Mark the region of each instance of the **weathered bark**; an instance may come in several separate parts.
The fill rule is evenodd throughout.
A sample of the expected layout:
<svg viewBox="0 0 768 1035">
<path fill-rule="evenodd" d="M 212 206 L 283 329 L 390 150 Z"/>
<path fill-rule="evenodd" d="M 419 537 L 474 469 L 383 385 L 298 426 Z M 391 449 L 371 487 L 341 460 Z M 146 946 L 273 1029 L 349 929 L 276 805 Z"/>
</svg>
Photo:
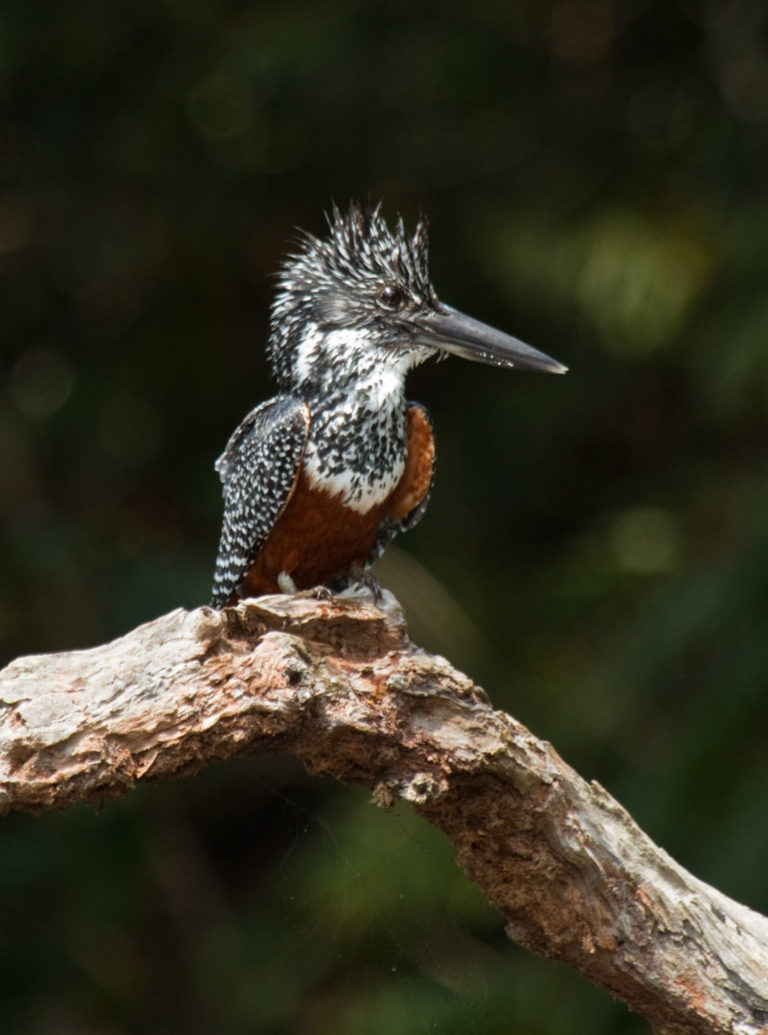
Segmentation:
<svg viewBox="0 0 768 1035">
<path fill-rule="evenodd" d="M 404 798 L 453 841 L 460 864 L 506 918 L 509 937 L 540 955 L 563 961 L 648 1018 L 659 1033 L 768 1033 L 768 921 L 693 877 L 653 843 L 601 786 L 582 780 L 551 748 L 506 714 L 492 710 L 483 692 L 445 661 L 410 644 L 400 611 L 390 596 L 383 610 L 357 598 L 321 601 L 302 596 L 261 598 L 227 611 L 175 611 L 95 650 L 17 659 L 0 674 L 0 810 L 37 809 L 123 793 L 140 780 L 177 776 L 236 753 L 292 752 L 312 770 L 369 787 L 382 807 Z"/>
</svg>

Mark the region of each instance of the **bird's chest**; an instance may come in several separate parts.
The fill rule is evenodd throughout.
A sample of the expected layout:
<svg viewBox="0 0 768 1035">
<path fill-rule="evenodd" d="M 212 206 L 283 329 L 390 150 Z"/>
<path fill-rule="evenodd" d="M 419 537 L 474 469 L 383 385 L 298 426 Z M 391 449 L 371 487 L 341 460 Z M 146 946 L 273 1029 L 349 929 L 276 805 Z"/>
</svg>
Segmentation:
<svg viewBox="0 0 768 1035">
<path fill-rule="evenodd" d="M 289 575 L 299 590 L 323 584 L 356 570 L 362 572 L 373 548 L 385 506 L 380 505 L 363 514 L 342 504 L 338 497 L 311 486 L 306 475 L 302 473 L 291 499 L 248 573 L 243 585 L 243 596 L 279 591 L 279 575 L 283 572 Z"/>
<path fill-rule="evenodd" d="M 377 407 L 354 404 L 355 400 L 346 399 L 339 405 L 320 408 L 311 413 L 310 430 L 303 463 L 303 471 L 309 485 L 336 498 L 347 507 L 360 513 L 367 513 L 383 504 L 391 495 L 404 473 L 408 449 L 406 431 L 406 409 L 403 401 L 385 401 Z"/>
<path fill-rule="evenodd" d="M 361 572 L 372 559 L 380 529 L 401 521 L 425 499 L 431 483 L 434 459 L 434 445 L 430 423 L 420 406 L 410 406 L 405 419 L 406 457 L 402 465 L 402 473 L 395 485 L 381 501 L 365 508 L 350 506 L 335 489 L 334 476 L 323 486 L 304 461 L 292 494 L 240 587 L 242 597 L 279 591 L 281 572 L 289 575 L 299 589 L 309 588 L 352 573 Z M 355 486 L 354 477 L 348 483 Z"/>
</svg>

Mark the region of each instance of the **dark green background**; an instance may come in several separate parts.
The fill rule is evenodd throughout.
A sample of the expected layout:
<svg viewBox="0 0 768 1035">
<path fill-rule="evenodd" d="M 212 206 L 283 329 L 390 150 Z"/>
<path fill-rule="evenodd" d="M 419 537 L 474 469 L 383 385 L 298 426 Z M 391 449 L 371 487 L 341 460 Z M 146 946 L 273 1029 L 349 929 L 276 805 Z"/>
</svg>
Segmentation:
<svg viewBox="0 0 768 1035">
<path fill-rule="evenodd" d="M 585 0 L 431 3 L 5 0 L 0 8 L 0 552 L 1 656 L 95 645 L 169 609 L 206 602 L 222 507 L 212 464 L 241 415 L 270 391 L 262 357 L 272 275 L 297 226 L 320 233 L 330 200 L 384 197 L 387 214 L 430 215 L 434 282 L 444 300 L 531 342 L 572 368 L 565 378 L 517 374 L 454 361 L 416 371 L 408 390 L 432 410 L 438 442 L 437 482 L 427 518 L 389 554 L 380 576 L 402 596 L 415 638 L 468 670 L 504 706 L 622 801 L 653 837 L 700 877 L 759 910 L 768 910 L 768 479 L 766 469 L 768 374 L 768 72 L 766 8 L 756 0 Z M 360 793 L 308 778 L 290 760 L 240 761 L 91 810 L 4 819 L 0 828 L 0 1028 L 19 1033 L 500 1033 L 645 1033 L 647 1025 L 563 968 L 534 959 L 504 940 L 501 921 L 452 863 L 450 847 L 404 808 L 381 814 Z"/>
</svg>

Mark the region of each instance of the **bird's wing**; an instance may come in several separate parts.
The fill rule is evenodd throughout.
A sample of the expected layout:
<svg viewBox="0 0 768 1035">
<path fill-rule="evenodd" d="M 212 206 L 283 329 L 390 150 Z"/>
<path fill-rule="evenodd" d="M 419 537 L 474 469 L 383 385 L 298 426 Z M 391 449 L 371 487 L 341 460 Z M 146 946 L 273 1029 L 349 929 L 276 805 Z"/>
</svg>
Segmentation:
<svg viewBox="0 0 768 1035">
<path fill-rule="evenodd" d="M 214 576 L 211 605 L 218 608 L 223 606 L 240 585 L 294 491 L 299 475 L 310 423 L 309 409 L 303 401 L 283 395 L 264 402 L 249 413 L 234 432 L 215 466 L 222 480 L 225 505 L 221 536 Z"/>
</svg>

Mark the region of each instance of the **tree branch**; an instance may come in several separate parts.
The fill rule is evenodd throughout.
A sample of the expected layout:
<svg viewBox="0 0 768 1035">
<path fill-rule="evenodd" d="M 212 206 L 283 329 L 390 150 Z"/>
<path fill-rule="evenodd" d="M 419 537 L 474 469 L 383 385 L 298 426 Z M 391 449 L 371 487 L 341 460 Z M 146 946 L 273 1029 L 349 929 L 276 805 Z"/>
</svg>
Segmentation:
<svg viewBox="0 0 768 1035">
<path fill-rule="evenodd" d="M 768 920 L 693 877 L 654 844 L 600 785 L 582 780 L 551 748 L 506 714 L 493 710 L 481 690 L 444 660 L 410 644 L 397 602 L 387 594 L 381 610 L 358 598 L 318 601 L 305 596 L 261 598 L 222 612 L 178 610 L 142 626 L 110 644 L 90 650 L 18 659 L 0 673 L 0 810 L 37 809 L 124 793 L 139 780 L 177 776 L 234 754 L 292 752 L 312 770 L 369 787 L 381 807 L 404 798 L 453 841 L 459 863 L 506 918 L 509 937 L 542 956 L 563 961 L 649 1019 L 659 1033 L 768 1033 Z"/>
</svg>

